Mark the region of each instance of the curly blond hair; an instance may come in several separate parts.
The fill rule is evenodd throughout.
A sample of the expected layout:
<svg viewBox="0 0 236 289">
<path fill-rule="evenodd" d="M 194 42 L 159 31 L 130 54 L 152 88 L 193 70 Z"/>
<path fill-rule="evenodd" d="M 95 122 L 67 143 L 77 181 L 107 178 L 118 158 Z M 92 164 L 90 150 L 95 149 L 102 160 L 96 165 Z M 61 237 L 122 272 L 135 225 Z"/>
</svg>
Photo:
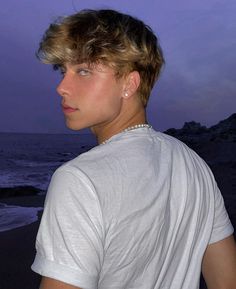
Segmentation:
<svg viewBox="0 0 236 289">
<path fill-rule="evenodd" d="M 120 77 L 132 71 L 138 71 L 140 75 L 141 81 L 138 92 L 144 106 L 146 107 L 151 90 L 160 73 L 164 60 L 162 51 L 157 39 L 150 27 L 146 25 L 138 19 L 128 15 L 112 10 L 83 10 L 75 14 L 68 16 L 59 18 L 49 26 L 44 35 L 37 53 L 38 58 L 45 63 L 54 65 L 55 70 L 66 63 L 76 64 L 81 63 L 87 63 L 92 64 L 97 63 L 101 63 L 110 67 L 114 68 L 117 77 Z"/>
</svg>

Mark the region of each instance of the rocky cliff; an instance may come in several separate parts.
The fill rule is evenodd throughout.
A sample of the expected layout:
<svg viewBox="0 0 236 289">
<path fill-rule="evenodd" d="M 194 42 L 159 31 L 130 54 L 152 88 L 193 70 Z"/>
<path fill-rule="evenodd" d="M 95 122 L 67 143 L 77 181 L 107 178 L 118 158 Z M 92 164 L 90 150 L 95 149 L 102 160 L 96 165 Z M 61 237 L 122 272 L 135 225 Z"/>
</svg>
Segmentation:
<svg viewBox="0 0 236 289">
<path fill-rule="evenodd" d="M 165 133 L 173 136 L 185 142 L 190 145 L 195 143 L 208 142 L 206 141 L 215 142 L 236 142 L 236 112 L 226 119 L 221 121 L 217 124 L 209 128 L 203 126 L 199 123 L 195 122 L 196 121 L 186 122 L 181 129 L 169 128 Z"/>
</svg>

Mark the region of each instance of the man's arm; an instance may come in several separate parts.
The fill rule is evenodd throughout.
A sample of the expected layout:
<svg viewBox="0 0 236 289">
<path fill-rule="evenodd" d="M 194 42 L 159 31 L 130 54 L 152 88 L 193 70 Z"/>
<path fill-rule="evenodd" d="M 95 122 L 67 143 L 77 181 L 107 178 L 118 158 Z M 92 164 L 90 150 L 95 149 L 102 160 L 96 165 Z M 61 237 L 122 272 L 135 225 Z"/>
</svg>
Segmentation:
<svg viewBox="0 0 236 289">
<path fill-rule="evenodd" d="M 211 244 L 208 246 L 204 255 L 202 266 L 202 272 L 205 280 L 209 289 L 236 289 L 236 247 L 233 235 L 218 242 Z"/>
<path fill-rule="evenodd" d="M 81 288 L 73 286 L 63 282 L 50 278 L 46 277 L 42 277 L 42 282 L 41 280 L 40 288 L 38 289 L 81 289 Z"/>
</svg>

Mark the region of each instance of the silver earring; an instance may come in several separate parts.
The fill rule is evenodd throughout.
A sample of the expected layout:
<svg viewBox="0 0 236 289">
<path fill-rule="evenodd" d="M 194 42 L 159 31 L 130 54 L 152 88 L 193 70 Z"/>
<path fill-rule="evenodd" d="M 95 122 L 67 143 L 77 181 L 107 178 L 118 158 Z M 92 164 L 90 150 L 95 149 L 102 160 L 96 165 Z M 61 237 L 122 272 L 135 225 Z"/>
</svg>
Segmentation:
<svg viewBox="0 0 236 289">
<path fill-rule="evenodd" d="M 125 94 L 126 98 L 128 95 L 128 93 L 126 91 Z"/>
</svg>

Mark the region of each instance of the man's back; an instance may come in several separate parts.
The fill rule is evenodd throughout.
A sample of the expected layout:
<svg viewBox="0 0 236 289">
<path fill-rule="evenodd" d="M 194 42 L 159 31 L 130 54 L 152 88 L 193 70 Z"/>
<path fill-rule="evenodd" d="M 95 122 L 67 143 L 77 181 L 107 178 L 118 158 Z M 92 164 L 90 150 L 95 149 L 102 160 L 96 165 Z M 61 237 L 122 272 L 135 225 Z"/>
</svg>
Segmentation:
<svg viewBox="0 0 236 289">
<path fill-rule="evenodd" d="M 63 265 L 61 276 L 65 275 L 65 282 L 69 273 L 65 269 L 67 265 L 74 270 L 74 285 L 84 288 L 143 288 L 193 289 L 198 288 L 202 259 L 208 244 L 221 240 L 232 234 L 233 230 L 224 207 L 223 200 L 212 175 L 205 163 L 191 150 L 176 139 L 147 128 L 141 128 L 131 131 L 115 135 L 104 145 L 98 146 L 61 167 L 55 174 L 49 189 L 44 219 L 42 223 L 38 238 L 38 255 L 44 248 L 44 261 L 39 261 L 33 268 L 39 272 L 42 263 L 46 264 L 49 257 L 51 266 Z M 56 222 L 57 216 L 52 216 L 52 205 L 61 215 L 60 228 L 55 229 L 53 238 L 47 236 L 48 228 L 52 228 Z M 67 184 L 66 179 L 72 185 L 70 190 L 66 192 L 61 188 Z M 72 248 L 69 252 L 60 246 L 66 242 L 66 248 Z M 70 210 L 72 220 L 66 214 Z M 50 277 L 58 279 L 54 273 Z M 47 223 L 51 216 L 52 224 Z M 60 191 L 62 197 L 58 198 Z M 60 185 L 59 179 L 63 180 Z"/>
</svg>

